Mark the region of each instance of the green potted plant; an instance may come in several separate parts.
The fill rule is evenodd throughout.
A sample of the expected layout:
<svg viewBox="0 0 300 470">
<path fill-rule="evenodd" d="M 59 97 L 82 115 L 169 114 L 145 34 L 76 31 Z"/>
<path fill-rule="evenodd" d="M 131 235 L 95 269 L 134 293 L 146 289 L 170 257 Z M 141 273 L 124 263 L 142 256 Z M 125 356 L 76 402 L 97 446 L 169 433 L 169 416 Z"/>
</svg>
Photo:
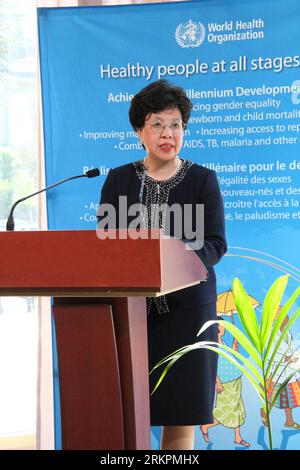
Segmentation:
<svg viewBox="0 0 300 470">
<path fill-rule="evenodd" d="M 258 395 L 261 402 L 268 430 L 269 442 L 269 448 L 273 449 L 272 431 L 270 414 L 277 398 L 298 370 L 297 368 L 280 383 L 280 378 L 284 373 L 291 360 L 286 361 L 286 354 L 284 353 L 275 367 L 274 358 L 291 327 L 300 315 L 300 309 L 297 309 L 288 320 L 288 314 L 300 294 L 299 286 L 280 309 L 281 302 L 288 280 L 288 274 L 278 278 L 272 285 L 267 293 L 263 303 L 262 313 L 260 323 L 257 317 L 255 311 L 243 286 L 239 279 L 235 278 L 233 282 L 233 293 L 238 315 L 243 326 L 244 331 L 228 321 L 218 320 L 206 322 L 198 333 L 198 337 L 213 324 L 221 324 L 239 343 L 244 349 L 248 357 L 223 344 L 205 341 L 200 341 L 181 348 L 163 359 L 154 367 L 150 373 L 164 364 L 166 365 L 152 393 L 154 393 L 171 367 L 184 355 L 195 349 L 206 348 L 226 358 L 239 368 L 249 380 Z"/>
</svg>

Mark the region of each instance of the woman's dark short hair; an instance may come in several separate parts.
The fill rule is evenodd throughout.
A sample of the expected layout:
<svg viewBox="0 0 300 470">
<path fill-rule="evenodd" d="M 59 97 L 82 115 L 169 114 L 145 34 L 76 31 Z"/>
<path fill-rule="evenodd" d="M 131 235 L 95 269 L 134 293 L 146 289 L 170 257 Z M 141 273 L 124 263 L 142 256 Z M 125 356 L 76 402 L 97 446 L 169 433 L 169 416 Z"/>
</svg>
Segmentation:
<svg viewBox="0 0 300 470">
<path fill-rule="evenodd" d="M 185 124 L 187 123 L 192 109 L 192 104 L 189 98 L 188 98 L 184 89 L 174 85 L 165 80 L 159 80 L 150 84 L 134 96 L 131 103 L 129 114 L 130 123 L 135 130 L 144 128 L 145 122 L 145 118 L 150 113 L 157 113 L 169 109 L 177 108 L 181 111 L 182 120 Z"/>
</svg>

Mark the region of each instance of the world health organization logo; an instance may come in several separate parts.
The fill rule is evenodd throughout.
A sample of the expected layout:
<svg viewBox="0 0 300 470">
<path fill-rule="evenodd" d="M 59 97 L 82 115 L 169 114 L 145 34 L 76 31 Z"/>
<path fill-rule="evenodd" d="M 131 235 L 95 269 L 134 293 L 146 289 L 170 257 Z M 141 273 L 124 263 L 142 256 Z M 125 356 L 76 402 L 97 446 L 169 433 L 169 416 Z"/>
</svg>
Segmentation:
<svg viewBox="0 0 300 470">
<path fill-rule="evenodd" d="M 205 38 L 205 28 L 203 24 L 199 22 L 194 22 L 190 19 L 188 22 L 179 24 L 176 29 L 175 36 L 177 42 L 181 47 L 186 48 L 192 48 L 200 46 L 203 42 Z"/>
</svg>

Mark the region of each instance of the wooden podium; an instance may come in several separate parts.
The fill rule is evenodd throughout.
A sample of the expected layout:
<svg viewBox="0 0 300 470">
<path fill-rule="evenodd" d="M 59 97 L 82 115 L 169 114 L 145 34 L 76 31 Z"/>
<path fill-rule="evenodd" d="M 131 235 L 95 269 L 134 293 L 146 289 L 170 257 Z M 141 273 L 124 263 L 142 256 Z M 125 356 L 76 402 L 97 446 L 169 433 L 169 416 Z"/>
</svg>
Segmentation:
<svg viewBox="0 0 300 470">
<path fill-rule="evenodd" d="M 53 296 L 59 370 L 62 444 L 62 449 L 94 449 L 98 450 L 129 449 L 150 449 L 150 424 L 147 346 L 146 296 L 157 296 L 194 285 L 206 279 L 206 270 L 193 250 L 187 250 L 183 242 L 172 238 L 166 239 L 160 230 L 150 232 L 142 230 L 138 239 L 132 239 L 129 231 L 118 230 L 115 238 L 98 239 L 95 231 L 48 231 L 26 232 L 0 232 L 0 296 Z M 113 236 L 113 232 L 105 235 Z"/>
</svg>

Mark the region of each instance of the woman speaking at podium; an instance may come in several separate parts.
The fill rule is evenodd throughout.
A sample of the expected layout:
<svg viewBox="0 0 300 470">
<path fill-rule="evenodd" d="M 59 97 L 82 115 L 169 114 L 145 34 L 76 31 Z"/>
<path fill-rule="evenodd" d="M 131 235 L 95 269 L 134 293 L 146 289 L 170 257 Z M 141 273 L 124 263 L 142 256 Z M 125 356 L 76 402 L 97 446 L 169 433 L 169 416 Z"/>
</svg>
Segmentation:
<svg viewBox="0 0 300 470">
<path fill-rule="evenodd" d="M 202 248 L 196 251 L 208 271 L 208 281 L 158 298 L 147 298 L 149 365 L 150 370 L 163 358 L 183 346 L 201 340 L 217 341 L 217 330 L 211 326 L 199 339 L 196 335 L 206 321 L 216 319 L 216 281 L 213 266 L 219 261 L 226 251 L 223 204 L 216 176 L 214 172 L 179 155 L 183 144 L 184 131 L 193 105 L 183 89 L 161 79 L 147 86 L 133 97 L 129 113 L 129 118 L 132 126 L 137 133 L 146 154 L 144 159 L 110 170 L 102 189 L 100 204 L 106 203 L 117 205 L 118 196 L 127 196 L 127 206 L 139 203 L 147 208 L 145 227 L 165 228 L 165 209 L 177 203 L 184 209 L 185 204 L 193 205 L 204 204 L 204 239 Z M 217 365 L 217 354 L 203 349 L 194 351 L 186 355 L 174 365 L 150 399 L 151 425 L 163 427 L 161 449 L 194 449 L 194 426 L 213 422 L 213 411 Z M 150 375 L 150 392 L 154 389 L 160 373 Z M 153 206 L 163 208 L 154 215 Z M 170 224 L 170 235 L 174 237 L 174 227 Z"/>
</svg>

